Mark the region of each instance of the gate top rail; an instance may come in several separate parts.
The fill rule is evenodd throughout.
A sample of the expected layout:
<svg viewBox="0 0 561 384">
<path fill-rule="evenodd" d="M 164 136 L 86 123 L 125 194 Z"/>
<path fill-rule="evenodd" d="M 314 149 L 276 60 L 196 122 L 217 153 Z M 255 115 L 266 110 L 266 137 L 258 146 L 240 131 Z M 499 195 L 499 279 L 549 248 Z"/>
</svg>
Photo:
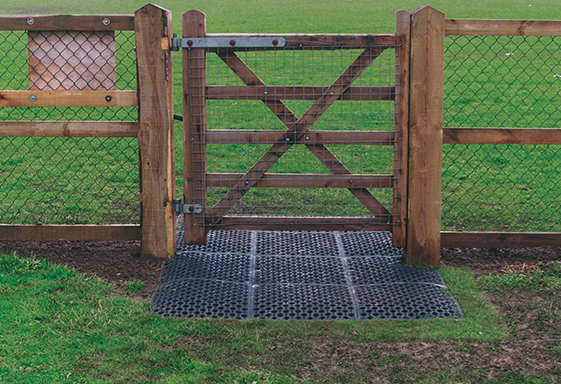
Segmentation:
<svg viewBox="0 0 561 384">
<path fill-rule="evenodd" d="M 313 49 L 320 48 L 343 49 L 355 49 L 359 47 L 372 45 L 377 46 L 394 46 L 398 43 L 394 34 L 230 34 L 215 33 L 211 34 L 205 34 L 205 38 L 227 38 L 231 39 L 242 38 L 283 38 L 285 43 L 284 48 Z"/>
</svg>

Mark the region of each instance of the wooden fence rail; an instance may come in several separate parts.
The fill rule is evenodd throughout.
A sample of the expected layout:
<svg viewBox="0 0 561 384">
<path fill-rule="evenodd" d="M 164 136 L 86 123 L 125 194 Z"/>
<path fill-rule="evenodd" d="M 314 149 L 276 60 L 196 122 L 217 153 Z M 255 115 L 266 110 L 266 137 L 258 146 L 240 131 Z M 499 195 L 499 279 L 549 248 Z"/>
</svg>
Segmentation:
<svg viewBox="0 0 561 384">
<path fill-rule="evenodd" d="M 451 144 L 561 145 L 561 128 L 465 128 L 443 127 L 443 96 L 444 39 L 446 35 L 561 36 L 561 21 L 445 19 L 444 14 L 430 7 L 421 7 L 413 12 L 397 11 L 395 34 L 274 34 L 206 34 L 206 16 L 201 11 L 188 11 L 183 16 L 183 37 L 225 37 L 232 38 L 275 36 L 286 39 L 285 49 L 350 49 L 370 45 L 386 48 L 399 48 L 395 87 L 368 87 L 335 82 L 332 86 L 269 86 L 234 56 L 219 56 L 242 80 L 241 86 L 206 85 L 206 54 L 204 49 L 183 50 L 184 124 L 184 202 L 197 200 L 206 208 L 205 187 L 227 187 L 236 189 L 234 195 L 220 205 L 221 229 L 278 229 L 278 223 L 290 224 L 292 230 L 339 230 L 342 222 L 347 230 L 388 230 L 393 232 L 394 246 L 406 247 L 405 256 L 407 263 L 419 265 L 439 265 L 441 247 L 481 247 L 498 248 L 540 246 L 561 246 L 561 233 L 441 232 L 442 145 Z M 139 146 L 141 223 L 137 225 L 0 225 L 0 240 L 141 240 L 142 254 L 171 258 L 176 246 L 176 217 L 172 202 L 175 196 L 172 57 L 169 48 L 171 41 L 171 12 L 149 3 L 132 15 L 21 15 L 0 17 L 0 31 L 135 31 L 138 90 L 0 90 L 0 107 L 139 107 L 138 121 L 0 121 L 0 137 L 137 137 Z M 348 189 L 364 202 L 375 202 L 368 189 L 393 189 L 393 206 L 399 210 L 395 216 L 381 209 L 377 214 L 388 219 L 387 223 L 370 223 L 368 217 L 276 217 L 274 226 L 268 216 L 228 215 L 229 208 L 251 187 L 262 188 L 333 188 Z M 274 174 L 206 173 L 206 144 L 268 144 L 274 146 L 280 142 L 306 145 L 319 158 L 329 156 L 333 174 Z M 394 132 L 306 130 L 328 106 L 336 101 L 362 101 L 395 101 Z M 288 130 L 241 130 L 207 129 L 205 100 L 260 100 L 287 125 Z M 391 175 L 352 174 L 325 148 L 324 144 L 393 146 L 395 168 Z M 283 105 L 283 100 L 316 100 L 315 105 L 302 122 Z M 185 215 L 186 240 L 197 243 L 206 240 L 205 224 L 197 226 L 192 215 Z M 357 65 L 347 76 L 354 78 L 364 69 Z M 304 131 L 294 128 L 297 124 L 307 125 Z M 269 157 L 278 156 L 280 152 L 273 149 Z M 249 187 L 239 185 L 242 178 Z"/>
</svg>

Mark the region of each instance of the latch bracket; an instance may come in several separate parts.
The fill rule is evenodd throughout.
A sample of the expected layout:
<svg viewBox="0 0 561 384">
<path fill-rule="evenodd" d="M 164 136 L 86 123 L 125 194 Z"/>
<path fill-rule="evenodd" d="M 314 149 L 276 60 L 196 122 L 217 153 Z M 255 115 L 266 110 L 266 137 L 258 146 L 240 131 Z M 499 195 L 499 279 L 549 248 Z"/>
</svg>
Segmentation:
<svg viewBox="0 0 561 384">
<path fill-rule="evenodd" d="M 173 207 L 176 214 L 182 214 L 180 213 L 189 214 L 200 214 L 204 211 L 203 210 L 202 206 L 199 204 L 187 204 L 178 199 L 174 199 L 173 202 Z"/>
</svg>

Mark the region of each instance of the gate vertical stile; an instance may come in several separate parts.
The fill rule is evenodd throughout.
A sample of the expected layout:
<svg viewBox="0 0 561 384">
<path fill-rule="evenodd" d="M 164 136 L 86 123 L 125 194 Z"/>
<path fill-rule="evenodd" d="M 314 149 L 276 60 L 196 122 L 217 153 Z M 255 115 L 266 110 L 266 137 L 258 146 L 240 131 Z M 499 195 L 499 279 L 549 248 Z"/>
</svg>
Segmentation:
<svg viewBox="0 0 561 384">
<path fill-rule="evenodd" d="M 203 211 L 201 215 L 184 214 L 185 244 L 202 244 L 206 243 L 207 232 L 204 220 L 206 213 L 206 143 L 206 100 L 205 96 L 206 78 L 206 51 L 202 49 L 183 49 L 183 114 L 184 118 L 183 127 L 184 162 L 184 203 L 189 204 L 201 204 Z M 206 31 L 206 16 L 202 11 L 192 10 L 183 13 L 183 37 L 205 37 Z"/>
<path fill-rule="evenodd" d="M 409 82 L 410 50 L 410 12 L 404 10 L 396 11 L 396 70 L 396 80 L 395 84 L 396 90 L 395 108 L 394 163 L 394 201 L 393 206 L 396 211 L 393 216 L 393 224 L 392 239 L 394 247 L 403 247 L 406 245 L 407 227 L 407 197 L 408 157 L 409 101 Z"/>
</svg>

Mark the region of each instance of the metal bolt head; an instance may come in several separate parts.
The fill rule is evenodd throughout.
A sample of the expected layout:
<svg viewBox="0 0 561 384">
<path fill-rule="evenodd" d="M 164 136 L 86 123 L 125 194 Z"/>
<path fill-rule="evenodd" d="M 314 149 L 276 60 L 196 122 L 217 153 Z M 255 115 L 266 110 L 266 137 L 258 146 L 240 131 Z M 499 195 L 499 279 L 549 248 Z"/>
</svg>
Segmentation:
<svg viewBox="0 0 561 384">
<path fill-rule="evenodd" d="M 110 25 L 111 22 L 109 18 L 104 18 L 102 22 L 103 24 L 103 25 L 107 26 Z"/>
<path fill-rule="evenodd" d="M 231 42 L 229 42 L 231 46 L 235 46 L 236 45 L 236 41 L 233 39 L 231 40 L 229 41 Z"/>
<path fill-rule="evenodd" d="M 249 185 L 249 181 L 245 181 L 245 185 Z"/>
<path fill-rule="evenodd" d="M 112 96 L 108 95 L 105 97 L 105 99 L 107 102 L 111 102 L 112 98 Z"/>
<path fill-rule="evenodd" d="M 188 40 L 187 43 L 187 44 L 190 48 L 193 44 L 193 41 L 192 40 Z"/>
<path fill-rule="evenodd" d="M 32 93 L 29 97 L 29 100 L 33 102 L 37 100 L 37 96 L 33 94 Z"/>
<path fill-rule="evenodd" d="M 263 95 L 267 96 L 268 94 L 268 92 L 266 91 L 262 93 L 264 94 Z"/>
<path fill-rule="evenodd" d="M 277 46 L 279 42 L 277 39 L 274 39 L 272 42 L 273 46 Z"/>
<path fill-rule="evenodd" d="M 27 21 L 28 25 L 33 25 L 34 23 L 34 18 L 28 18 Z"/>
</svg>

